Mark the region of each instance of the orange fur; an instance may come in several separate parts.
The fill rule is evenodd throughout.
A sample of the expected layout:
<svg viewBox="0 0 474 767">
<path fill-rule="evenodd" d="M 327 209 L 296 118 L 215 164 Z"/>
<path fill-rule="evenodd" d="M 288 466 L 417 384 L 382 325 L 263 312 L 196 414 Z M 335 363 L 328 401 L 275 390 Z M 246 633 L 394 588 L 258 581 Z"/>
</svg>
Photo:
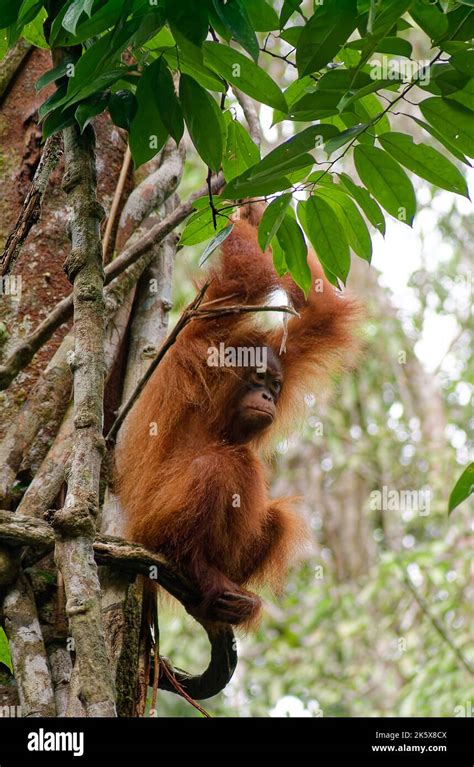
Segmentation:
<svg viewBox="0 0 474 767">
<path fill-rule="evenodd" d="M 270 252 L 262 253 L 258 245 L 255 225 L 260 211 L 249 204 L 221 249 L 220 263 L 208 274 L 212 281 L 205 300 L 225 299 L 221 303 L 263 303 L 270 290 L 284 286 L 301 317 L 290 319 L 285 353 L 280 356 L 284 381 L 274 424 L 266 433 L 243 445 L 222 441 L 222 424 L 232 416 L 234 400 L 242 388 L 241 371 L 230 368 L 214 368 L 207 365 L 207 349 L 222 342 L 228 347 L 269 346 L 278 356 L 283 330 L 260 330 L 250 314 L 207 320 L 195 320 L 186 327 L 151 378 L 127 420 L 117 456 L 119 494 L 128 519 L 128 537 L 163 553 L 198 585 L 202 595 L 205 612 L 225 590 L 248 597 L 248 584 L 280 585 L 287 568 L 307 536 L 304 525 L 287 499 L 269 500 L 264 469 L 257 452 L 276 431 L 289 428 L 305 393 L 324 384 L 332 373 L 342 369 L 357 344 L 354 331 L 359 308 L 353 299 L 337 293 L 323 276 L 317 260 L 311 255 L 311 270 L 321 292 L 312 289 L 307 300 L 288 276 L 280 280 L 274 269 Z M 252 623 L 260 609 L 257 597 L 252 606 L 243 605 L 241 618 L 232 622 Z"/>
</svg>

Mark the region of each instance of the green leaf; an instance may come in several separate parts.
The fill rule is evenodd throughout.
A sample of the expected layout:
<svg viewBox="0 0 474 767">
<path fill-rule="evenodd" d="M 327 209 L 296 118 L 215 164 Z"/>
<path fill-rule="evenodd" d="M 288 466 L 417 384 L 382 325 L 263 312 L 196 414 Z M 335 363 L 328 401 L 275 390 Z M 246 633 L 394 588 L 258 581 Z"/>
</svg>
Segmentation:
<svg viewBox="0 0 474 767">
<path fill-rule="evenodd" d="M 292 181 L 287 177 L 260 177 L 256 179 L 251 179 L 247 181 L 232 180 L 230 188 L 226 187 L 226 194 L 232 199 L 239 199 L 250 196 L 260 196 L 269 195 L 286 190 L 292 187 Z"/>
<path fill-rule="evenodd" d="M 284 0 L 282 8 L 280 15 L 280 19 L 279 24 L 282 29 L 286 24 L 289 19 L 294 12 L 299 12 L 299 9 L 302 3 L 302 0 Z"/>
<path fill-rule="evenodd" d="M 334 97 L 334 102 L 339 112 L 348 109 L 349 105 L 355 101 L 376 90 L 383 87 L 393 87 L 395 82 L 388 80 L 376 80 L 367 73 L 358 71 L 353 69 L 332 69 L 319 79 L 315 92 L 328 91 L 337 91 L 339 95 L 338 102 Z"/>
<path fill-rule="evenodd" d="M 164 8 L 148 6 L 147 11 L 136 14 L 140 19 L 140 25 L 133 38 L 132 45 L 134 49 L 144 47 L 149 41 L 153 40 L 156 36 L 163 28 L 165 21 Z"/>
<path fill-rule="evenodd" d="M 42 133 L 44 139 L 74 124 L 75 120 L 75 107 L 69 107 L 68 109 L 64 110 L 57 109 L 49 114 L 43 122 Z"/>
<path fill-rule="evenodd" d="M 110 96 L 108 107 L 111 118 L 115 125 L 129 131 L 132 122 L 138 110 L 138 103 L 135 94 L 128 90 L 119 90 Z"/>
<path fill-rule="evenodd" d="M 203 87 L 209 90 L 217 92 L 225 92 L 226 88 L 223 81 L 209 67 L 205 66 L 204 61 L 203 52 L 198 48 L 181 36 L 179 39 L 179 56 L 175 48 L 166 50 L 163 55 L 167 62 L 173 70 L 189 75 Z"/>
<path fill-rule="evenodd" d="M 93 0 L 75 0 L 68 8 L 62 22 L 63 28 L 75 35 L 78 21 L 84 11 L 90 18 Z"/>
<path fill-rule="evenodd" d="M 90 18 L 84 18 L 80 19 L 74 36 L 63 27 L 62 23 L 68 10 L 68 6 L 66 3 L 55 18 L 52 24 L 50 36 L 50 45 L 55 47 L 74 44 L 83 42 L 99 35 L 117 25 L 122 15 L 123 8 L 123 4 L 121 0 L 109 0 L 100 9 L 95 11 Z"/>
<path fill-rule="evenodd" d="M 297 185 L 307 178 L 314 164 L 314 158 L 310 155 L 301 155 L 301 161 L 299 161 L 300 167 L 290 171 L 287 174 L 291 186 Z M 308 160 L 308 164 L 303 164 Z"/>
<path fill-rule="evenodd" d="M 168 48 L 175 46 L 176 42 L 170 30 L 166 27 L 162 27 L 154 36 L 145 43 L 144 47 L 149 50 L 161 52 L 165 51 Z"/>
<path fill-rule="evenodd" d="M 234 38 L 252 57 L 257 62 L 259 54 L 259 43 L 245 6 L 240 0 L 213 0 L 213 6 L 221 21 L 224 25 L 232 34 Z"/>
<path fill-rule="evenodd" d="M 282 92 L 278 86 L 267 73 L 247 57 L 230 47 L 213 42 L 205 42 L 203 46 L 204 58 L 205 63 L 217 72 L 226 80 L 260 102 L 282 111 L 287 112 L 287 104 Z"/>
<path fill-rule="evenodd" d="M 420 83 L 420 87 L 438 96 L 447 96 L 463 88 L 467 83 L 469 79 L 468 75 L 464 74 L 453 67 L 448 63 L 436 63 L 432 65 L 429 71 L 430 76 L 424 84 Z"/>
<path fill-rule="evenodd" d="M 462 89 L 454 92 L 447 96 L 447 98 L 454 100 L 474 112 L 474 78 L 471 78 Z"/>
<path fill-rule="evenodd" d="M 474 77 L 474 50 L 468 49 L 469 50 L 464 50 L 454 54 L 450 60 L 450 64 L 456 68 L 457 70 L 470 77 Z"/>
<path fill-rule="evenodd" d="M 247 173 L 242 174 L 238 177 L 234 178 L 225 188 L 225 194 L 231 199 L 238 199 L 249 196 L 254 196 L 267 195 L 282 191 L 291 187 L 292 182 L 287 176 L 279 176 L 272 172 L 253 177 L 248 177 Z"/>
<path fill-rule="evenodd" d="M 255 31 L 267 32 L 279 29 L 279 19 L 277 14 L 273 8 L 264 0 L 242 0 L 242 4 L 246 10 L 252 25 Z"/>
<path fill-rule="evenodd" d="M 23 0 L 18 17 L 17 21 L 8 29 L 7 36 L 9 47 L 12 47 L 19 39 L 25 26 L 34 20 L 42 9 L 43 4 L 41 0 Z"/>
<path fill-rule="evenodd" d="M 276 238 L 283 252 L 284 260 L 291 275 L 296 284 L 300 287 L 307 297 L 312 281 L 312 275 L 307 260 L 307 248 L 304 236 L 300 226 L 295 219 L 287 212 L 280 225 Z"/>
<path fill-rule="evenodd" d="M 0 625 L 0 663 L 4 664 L 10 671 L 13 675 L 13 669 L 11 655 L 8 640 L 5 633 L 3 628 Z"/>
<path fill-rule="evenodd" d="M 209 257 L 223 242 L 231 233 L 234 227 L 233 222 L 221 230 L 206 247 L 199 260 L 199 266 L 202 267 L 205 262 Z"/>
<path fill-rule="evenodd" d="M 382 113 L 384 108 L 379 99 L 373 92 L 355 102 L 354 106 L 356 114 L 365 122 L 378 117 Z M 387 114 L 385 114 L 372 125 L 371 131 L 377 135 L 390 131 L 390 122 Z"/>
<path fill-rule="evenodd" d="M 163 121 L 155 99 L 156 79 L 156 69 L 160 65 L 158 59 L 145 69 L 139 81 L 136 92 L 136 96 L 138 107 L 136 114 L 131 123 L 129 141 L 132 155 L 136 168 L 154 157 L 163 146 L 169 135 Z"/>
<path fill-rule="evenodd" d="M 67 85 L 61 85 L 50 95 L 40 106 L 38 111 L 39 119 L 41 122 L 49 113 L 58 108 L 58 104 L 59 105 L 63 103 L 64 97 L 67 91 Z"/>
<path fill-rule="evenodd" d="M 357 14 L 357 0 L 325 0 L 324 4 L 316 6 L 314 14 L 306 24 L 299 38 L 296 54 L 296 62 L 300 76 L 307 75 L 319 70 L 333 60 L 341 47 L 355 29 Z"/>
<path fill-rule="evenodd" d="M 293 104 L 288 110 L 288 115 L 292 120 L 303 121 L 308 121 L 319 120 L 337 114 L 340 100 L 340 93 L 336 91 L 316 91 L 311 93 L 307 93 Z"/>
<path fill-rule="evenodd" d="M 84 85 L 82 89 L 71 97 L 67 96 L 65 100 L 65 106 L 70 106 L 86 99 L 91 96 L 107 89 L 118 81 L 122 79 L 126 76 L 127 72 L 124 68 L 116 68 L 112 69 L 108 69 L 99 74 Z"/>
<path fill-rule="evenodd" d="M 361 63 L 365 62 L 372 52 L 378 50 L 378 46 L 380 41 L 387 37 L 393 27 L 410 6 L 413 0 L 383 0 L 383 2 L 374 4 L 376 6 L 375 17 L 371 30 L 367 29 L 368 35 L 367 43 L 362 52 L 362 56 Z"/>
<path fill-rule="evenodd" d="M 405 39 L 397 37 L 387 37 L 377 41 L 376 52 L 385 53 L 410 58 L 412 53 L 412 45 Z M 347 43 L 346 48 L 359 50 L 363 50 L 367 44 L 367 38 L 361 38 Z"/>
<path fill-rule="evenodd" d="M 292 47 L 296 48 L 297 47 L 300 35 L 304 27 L 302 26 L 293 26 L 280 32 L 280 39 L 282 39 L 289 43 Z"/>
<path fill-rule="evenodd" d="M 187 221 L 179 242 L 180 246 L 191 246 L 205 241 L 214 236 L 228 226 L 229 222 L 228 216 L 218 215 L 216 219 L 216 228 L 214 228 L 214 224 L 208 198 L 205 198 L 205 207 L 192 214 Z"/>
<path fill-rule="evenodd" d="M 443 36 L 443 40 L 452 41 L 450 40 L 467 41 L 471 41 L 474 37 L 474 15 L 471 8 L 461 6 L 452 10 L 447 14 L 448 22 L 448 28 L 447 33 Z M 448 0 L 451 5 L 455 4 Z M 445 0 L 440 0 L 442 4 Z"/>
<path fill-rule="evenodd" d="M 266 250 L 280 226 L 285 216 L 292 199 L 292 195 L 288 193 L 275 198 L 265 210 L 258 228 L 258 239 L 262 252 Z"/>
<path fill-rule="evenodd" d="M 354 151 L 354 162 L 360 178 L 369 191 L 388 212 L 396 218 L 411 226 L 416 210 L 416 197 L 410 180 L 399 164 L 388 155 L 384 150 L 365 145 L 357 145 Z"/>
<path fill-rule="evenodd" d="M 165 9 L 173 34 L 175 28 L 186 38 L 199 47 L 204 40 L 205 40 L 208 32 L 208 15 L 206 3 L 193 0 L 165 0 Z"/>
<path fill-rule="evenodd" d="M 451 40 L 446 40 L 439 44 L 442 50 L 452 55 L 460 52 L 465 51 L 470 49 L 470 43 L 457 40 L 449 41 Z"/>
<path fill-rule="evenodd" d="M 382 146 L 392 157 L 414 173 L 439 187 L 464 196 L 469 197 L 465 178 L 453 164 L 435 149 L 423 144 L 415 144 L 411 136 L 401 133 L 392 132 L 380 135 L 379 140 Z"/>
<path fill-rule="evenodd" d="M 356 101 L 362 98 L 371 92 L 383 89 L 387 89 L 391 90 L 395 88 L 398 88 L 401 81 L 401 77 L 396 77 L 394 72 L 394 77 L 389 79 L 374 79 L 370 84 L 355 91 L 352 95 L 348 95 L 347 98 L 343 98 L 339 104 L 339 108 L 341 111 L 347 108 Z"/>
<path fill-rule="evenodd" d="M 466 154 L 470 157 L 474 157 L 474 121 L 472 113 L 460 105 L 455 104 L 444 98 L 433 97 L 422 101 L 419 106 L 423 115 L 428 122 L 459 151 Z"/>
<path fill-rule="evenodd" d="M 462 162 L 470 167 L 470 163 L 460 150 L 452 144 L 443 136 L 440 133 L 437 129 L 420 119 L 413 116 L 411 117 L 428 133 L 435 138 L 454 156 Z"/>
<path fill-rule="evenodd" d="M 12 25 L 17 20 L 23 0 L 0 0 L 0 29 L 4 29 Z"/>
<path fill-rule="evenodd" d="M 341 132 L 347 128 L 351 128 L 360 125 L 362 121 L 359 116 L 350 112 L 343 112 L 338 116 L 333 116 L 325 119 L 321 122 L 334 124 Z M 359 132 L 357 139 L 357 143 L 367 143 L 373 146 L 375 139 L 371 126 L 365 131 Z"/>
<path fill-rule="evenodd" d="M 286 160 L 281 156 L 279 165 L 275 165 L 273 156 L 268 162 L 267 160 L 272 153 L 231 181 L 226 187 L 226 194 L 233 199 L 249 196 L 270 194 L 287 189 L 293 184 L 304 178 L 314 164 L 314 158 L 308 153 L 298 154 L 291 156 Z M 326 126 L 312 126 L 311 129 L 318 129 Z M 278 151 L 280 147 L 273 151 Z M 297 176 L 293 177 L 296 172 Z"/>
<path fill-rule="evenodd" d="M 199 154 L 203 160 L 214 172 L 218 172 L 221 166 L 223 151 L 223 135 L 225 131 L 225 126 L 221 111 L 211 95 L 188 75 L 182 75 L 180 79 L 180 98 L 186 123 L 192 140 Z"/>
<path fill-rule="evenodd" d="M 86 127 L 94 117 L 103 112 L 107 108 L 109 99 L 108 94 L 100 94 L 97 98 L 81 103 L 77 108 L 75 112 L 75 117 L 82 133 Z"/>
<path fill-rule="evenodd" d="M 338 217 L 345 231 L 349 245 L 358 256 L 370 263 L 372 256 L 372 244 L 370 234 L 364 220 L 359 212 L 357 207 L 347 195 L 337 185 L 328 185 L 315 189 L 313 197 L 321 197 L 329 203 Z"/>
<path fill-rule="evenodd" d="M 298 78 L 283 92 L 287 103 L 287 109 L 283 112 L 279 110 L 274 110 L 272 125 L 273 125 L 284 120 L 288 119 L 287 111 L 291 110 L 292 106 L 305 95 L 315 91 L 315 84 L 311 77 L 306 77 L 302 78 Z"/>
<path fill-rule="evenodd" d="M 47 50 L 51 49 L 45 38 L 44 31 L 44 24 L 47 18 L 46 8 L 42 7 L 37 16 L 28 23 L 24 24 L 21 30 L 18 31 L 18 37 L 21 37 L 28 42 L 37 48 L 41 48 Z"/>
<path fill-rule="evenodd" d="M 385 237 L 385 219 L 382 211 L 377 202 L 371 197 L 370 193 L 366 189 L 355 184 L 351 178 L 342 172 L 339 176 L 341 183 L 348 193 L 352 196 L 363 211 L 367 218 L 373 226 Z"/>
<path fill-rule="evenodd" d="M 172 76 L 167 66 L 163 57 L 159 57 L 155 71 L 154 69 L 156 79 L 154 92 L 156 104 L 164 124 L 169 133 L 178 145 L 182 137 L 184 130 L 184 122 L 182 109 L 176 94 Z"/>
<path fill-rule="evenodd" d="M 321 170 L 315 171 L 308 176 L 308 182 L 313 184 L 324 185 L 333 185 L 334 183 L 333 174 L 330 173 L 328 168 L 327 170 Z"/>
<path fill-rule="evenodd" d="M 306 151 L 324 145 L 325 140 L 337 132 L 334 126 L 324 125 L 311 126 L 297 134 L 272 151 L 263 159 L 233 179 L 226 188 L 226 194 L 234 199 L 245 196 L 256 194 L 269 194 L 288 188 L 295 179 L 287 177 L 295 171 L 303 171 L 302 179 L 314 163 L 314 158 Z"/>
<path fill-rule="evenodd" d="M 372 81 L 371 76 L 366 72 L 357 71 L 353 69 L 335 68 L 337 69 L 331 69 L 318 79 L 316 87 L 316 91 L 339 91 L 341 96 L 347 93 L 348 90 L 353 91 L 368 86 Z"/>
<path fill-rule="evenodd" d="M 74 63 L 72 59 L 69 59 L 64 61 L 59 65 L 47 71 L 36 81 L 35 85 L 35 89 L 39 91 L 46 86 L 62 77 L 66 75 L 69 66 Z"/>
<path fill-rule="evenodd" d="M 448 511 L 451 512 L 474 492 L 474 463 L 471 463 L 464 471 L 458 480 L 451 493 L 449 500 L 449 504 Z"/>
<path fill-rule="evenodd" d="M 322 199 L 311 196 L 306 203 L 298 205 L 298 214 L 313 247 L 322 265 L 328 269 L 331 274 L 336 276 L 345 284 L 350 269 L 350 253 L 344 230 L 336 214 L 328 202 Z M 300 217 L 300 206 L 304 208 L 303 217 Z"/>
<path fill-rule="evenodd" d="M 222 163 L 226 181 L 229 182 L 234 178 L 242 174 L 259 161 L 259 150 L 250 137 L 242 125 L 237 121 L 231 119 L 228 124 L 226 144 Z"/>
<path fill-rule="evenodd" d="M 74 76 L 69 77 L 67 93 L 62 102 L 65 105 L 71 105 L 108 86 L 121 77 L 128 69 L 121 65 L 120 54 L 129 42 L 141 21 L 136 17 L 125 24 L 115 37 L 112 32 L 101 38 L 85 51 L 75 66 Z M 148 67 L 144 73 L 148 72 Z"/>
<path fill-rule="evenodd" d="M 347 129 L 330 138 L 325 144 L 325 150 L 329 156 L 340 147 L 352 140 L 363 132 L 369 127 L 369 123 L 358 123 L 358 124 Z"/>
<path fill-rule="evenodd" d="M 432 40 L 436 40 L 442 37 L 448 31 L 448 20 L 446 15 L 435 5 L 429 0 L 414 0 L 410 7 L 409 12 L 412 18 L 418 25 Z"/>
<path fill-rule="evenodd" d="M 285 254 L 276 237 L 274 237 L 271 243 L 272 255 L 273 263 L 278 276 L 282 276 L 289 271 L 285 258 Z"/>
<path fill-rule="evenodd" d="M 259 175 L 271 170 L 276 171 L 282 174 L 293 168 L 292 161 L 312 150 L 326 146 L 326 142 L 337 133 L 337 129 L 332 125 L 318 125 L 310 126 L 292 137 L 277 147 L 264 157 L 255 168 L 255 172 L 250 175 Z"/>
</svg>

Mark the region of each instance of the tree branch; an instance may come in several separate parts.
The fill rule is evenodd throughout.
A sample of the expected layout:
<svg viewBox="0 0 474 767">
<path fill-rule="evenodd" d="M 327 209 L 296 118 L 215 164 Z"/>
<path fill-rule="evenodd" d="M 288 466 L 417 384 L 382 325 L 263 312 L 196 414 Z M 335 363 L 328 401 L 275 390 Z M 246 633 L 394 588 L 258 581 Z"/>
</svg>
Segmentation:
<svg viewBox="0 0 474 767">
<path fill-rule="evenodd" d="M 233 90 L 234 94 L 244 113 L 245 118 L 249 127 L 250 136 L 255 144 L 260 147 L 262 142 L 261 127 L 258 112 L 252 99 L 241 91 L 234 87 Z"/>
<path fill-rule="evenodd" d="M 161 206 L 164 202 L 177 188 L 181 180 L 183 168 L 184 142 L 178 148 L 174 139 L 169 139 L 163 150 L 159 167 L 142 181 L 130 194 L 121 213 L 116 245 L 117 251 L 121 251 L 131 236 L 152 211 Z"/>
</svg>

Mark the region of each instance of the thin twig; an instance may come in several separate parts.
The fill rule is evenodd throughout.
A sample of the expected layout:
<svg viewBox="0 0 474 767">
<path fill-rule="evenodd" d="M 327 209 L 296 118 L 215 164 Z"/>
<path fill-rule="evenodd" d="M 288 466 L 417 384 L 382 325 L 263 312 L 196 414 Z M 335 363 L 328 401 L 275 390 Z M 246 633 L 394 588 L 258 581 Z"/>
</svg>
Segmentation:
<svg viewBox="0 0 474 767">
<path fill-rule="evenodd" d="M 127 145 L 119 177 L 115 191 L 104 234 L 102 246 L 103 256 L 104 263 L 105 262 L 110 239 L 117 215 L 118 210 L 123 193 L 131 162 L 131 153 L 129 145 Z"/>
<path fill-rule="evenodd" d="M 178 692 L 183 697 L 203 715 L 204 717 L 211 718 L 211 715 L 192 698 L 183 688 L 177 680 L 168 665 L 167 661 L 161 656 L 161 666 L 165 675 Z"/>
<path fill-rule="evenodd" d="M 211 209 L 212 219 L 214 230 L 218 229 L 217 228 L 217 210 L 214 204 L 213 198 L 212 183 L 212 171 L 209 166 L 207 177 L 207 187 L 208 191 L 209 203 Z"/>
<path fill-rule="evenodd" d="M 288 305 L 275 306 L 267 305 L 238 305 L 226 306 L 216 309 L 207 309 L 202 306 L 195 310 L 191 319 L 197 318 L 202 319 L 213 319 L 230 315 L 257 312 L 281 312 L 293 315 L 299 317 L 299 313 L 292 307 Z"/>
<path fill-rule="evenodd" d="M 158 620 L 156 600 L 155 601 L 155 608 L 153 612 L 154 638 L 154 659 L 153 682 L 152 694 L 150 706 L 150 716 L 157 714 L 156 713 L 156 704 L 160 671 L 159 637 L 159 625 Z"/>
<path fill-rule="evenodd" d="M 467 670 L 470 674 L 474 675 L 474 668 L 458 646 L 455 643 L 442 623 L 432 612 L 427 602 L 419 593 L 407 574 L 403 572 L 404 581 L 422 610 L 429 619 L 434 627 L 442 638 L 451 649 L 461 663 Z"/>
</svg>

